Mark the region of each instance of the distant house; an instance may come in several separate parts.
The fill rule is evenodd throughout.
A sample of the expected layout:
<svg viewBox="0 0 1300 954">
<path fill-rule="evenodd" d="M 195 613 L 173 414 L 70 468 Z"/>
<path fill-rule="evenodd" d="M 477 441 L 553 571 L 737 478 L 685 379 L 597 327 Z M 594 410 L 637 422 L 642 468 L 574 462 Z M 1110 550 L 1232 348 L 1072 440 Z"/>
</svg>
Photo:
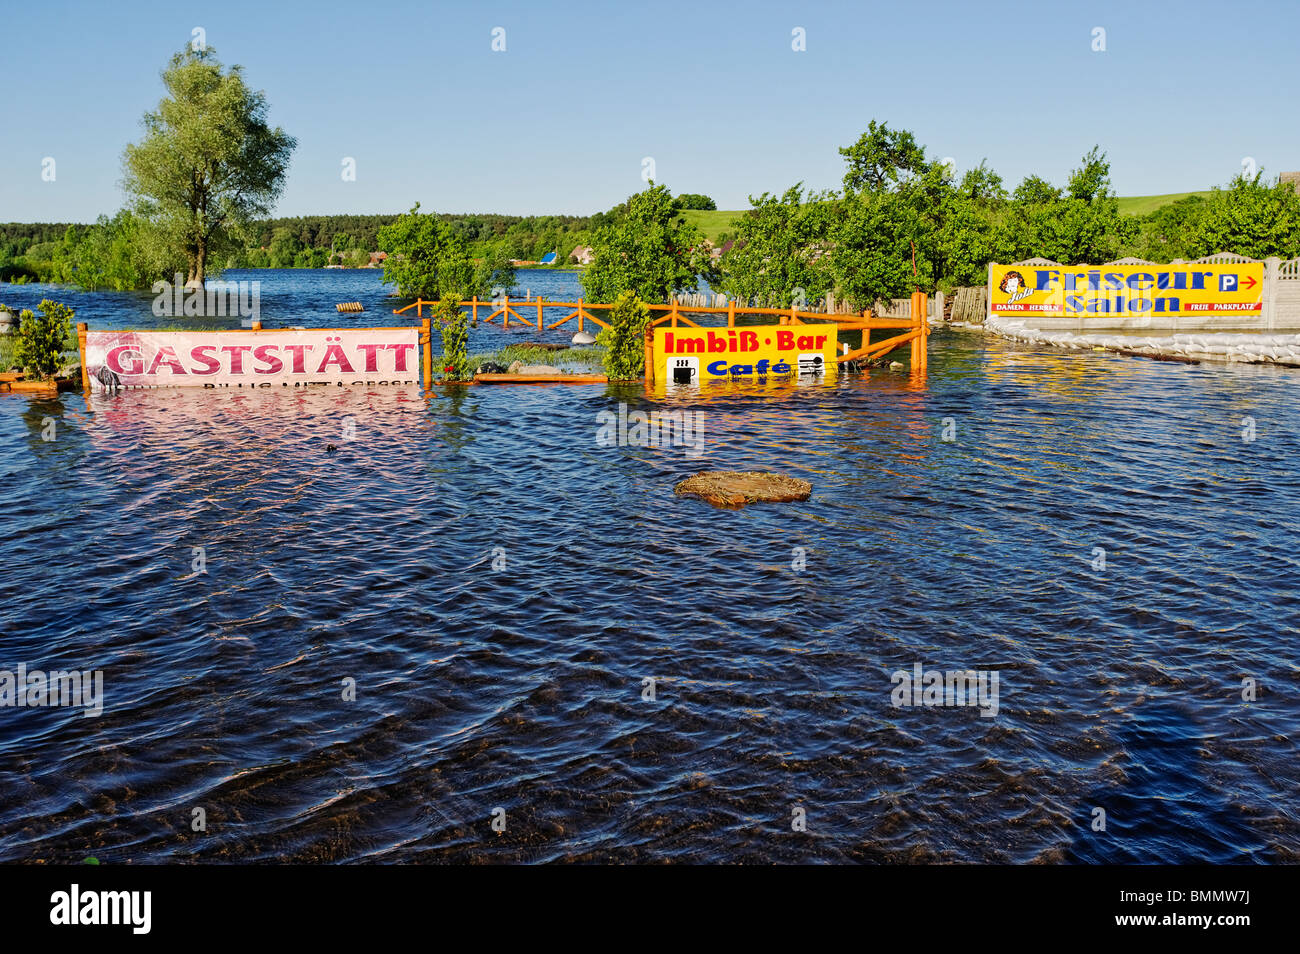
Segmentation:
<svg viewBox="0 0 1300 954">
<path fill-rule="evenodd" d="M 551 265 L 555 263 L 558 257 L 558 252 L 548 252 L 538 262 L 539 265 Z"/>
<path fill-rule="evenodd" d="M 1297 192 L 1300 192 L 1300 171 L 1292 171 L 1290 172 L 1284 172 L 1280 174 L 1280 181 L 1286 183 L 1290 183 Z"/>
<path fill-rule="evenodd" d="M 381 251 L 369 253 L 369 261 L 367 265 L 362 267 L 372 268 L 381 267 L 388 256 L 388 253 Z"/>
<path fill-rule="evenodd" d="M 594 260 L 594 252 L 590 247 L 581 245 L 574 248 L 569 257 L 574 260 L 580 265 L 586 266 L 591 264 Z"/>
</svg>

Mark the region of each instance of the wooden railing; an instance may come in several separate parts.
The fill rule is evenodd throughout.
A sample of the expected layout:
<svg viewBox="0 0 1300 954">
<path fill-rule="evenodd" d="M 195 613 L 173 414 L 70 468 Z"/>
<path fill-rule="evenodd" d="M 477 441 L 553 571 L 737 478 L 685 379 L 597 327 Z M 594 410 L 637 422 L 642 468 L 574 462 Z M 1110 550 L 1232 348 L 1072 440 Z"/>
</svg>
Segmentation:
<svg viewBox="0 0 1300 954">
<path fill-rule="evenodd" d="M 793 308 L 766 308 L 738 305 L 733 301 L 724 306 L 683 305 L 675 301 L 667 304 L 646 303 L 651 313 L 661 313 L 650 325 L 705 327 L 688 315 L 725 315 L 728 327 L 735 327 L 737 315 L 774 316 L 781 325 L 834 324 L 841 331 L 863 331 L 862 347 L 837 356 L 837 362 L 876 359 L 905 344 L 911 344 L 912 370 L 924 370 L 926 366 L 927 298 L 923 292 L 912 297 L 912 316 L 908 318 L 875 318 L 868 309 L 852 316 L 804 311 Z M 558 328 L 575 319 L 577 330 L 582 331 L 586 320 L 603 329 L 609 325 L 592 313 L 613 308 L 613 304 L 589 303 L 580 298 L 575 301 L 550 301 L 539 298 L 513 302 L 507 297 L 480 301 L 477 297 L 457 303 L 463 308 L 470 308 L 473 318 L 477 323 L 479 309 L 487 309 L 490 313 L 482 320 L 486 323 L 500 319 L 503 328 L 509 328 L 512 318 L 516 324 L 542 331 Z M 415 308 L 417 317 L 423 319 L 423 308 L 440 305 L 439 301 L 419 299 L 392 313 L 402 315 Z M 870 343 L 870 331 L 878 329 L 907 329 L 904 333 Z M 571 310 L 569 314 L 547 324 L 543 313 L 546 308 Z M 519 309 L 536 313 L 525 318 Z"/>
</svg>

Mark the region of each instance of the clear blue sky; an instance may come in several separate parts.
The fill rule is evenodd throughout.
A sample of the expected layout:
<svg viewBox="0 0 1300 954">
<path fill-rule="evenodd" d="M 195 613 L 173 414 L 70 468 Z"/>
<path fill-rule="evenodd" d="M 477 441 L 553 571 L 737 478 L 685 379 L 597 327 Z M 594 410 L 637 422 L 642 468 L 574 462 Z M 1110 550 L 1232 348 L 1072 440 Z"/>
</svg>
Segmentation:
<svg viewBox="0 0 1300 954">
<path fill-rule="evenodd" d="M 641 187 L 642 157 L 654 157 L 658 179 L 676 192 L 706 192 L 723 208 L 746 208 L 748 195 L 782 190 L 800 179 L 813 188 L 837 187 L 843 172 L 837 148 L 853 142 L 873 117 L 914 131 L 932 157 L 953 157 L 960 172 L 986 158 L 1011 187 L 1031 172 L 1059 182 L 1095 142 L 1108 152 L 1119 194 L 1171 193 L 1226 183 L 1249 155 L 1270 174 L 1300 167 L 1300 123 L 1295 123 L 1300 2 L 1146 2 L 1030 3 L 668 2 L 363 2 L 79 3 L 42 0 L 3 8 L 3 145 L 0 149 L 0 221 L 87 221 L 118 208 L 121 148 L 140 136 L 140 116 L 161 97 L 160 68 L 201 26 L 222 62 L 243 64 L 249 83 L 268 94 L 272 119 L 299 140 L 278 214 L 397 212 L 419 200 L 426 211 L 584 214 L 608 208 Z M 341 181 L 342 157 L 356 158 L 356 182 Z M 1092 52 L 1093 28 L 1106 29 L 1106 53 Z M 506 30 L 506 52 L 492 52 L 492 29 Z M 56 159 L 56 182 L 41 181 L 41 162 Z M 793 28 L 806 30 L 806 52 L 791 50 Z"/>
</svg>

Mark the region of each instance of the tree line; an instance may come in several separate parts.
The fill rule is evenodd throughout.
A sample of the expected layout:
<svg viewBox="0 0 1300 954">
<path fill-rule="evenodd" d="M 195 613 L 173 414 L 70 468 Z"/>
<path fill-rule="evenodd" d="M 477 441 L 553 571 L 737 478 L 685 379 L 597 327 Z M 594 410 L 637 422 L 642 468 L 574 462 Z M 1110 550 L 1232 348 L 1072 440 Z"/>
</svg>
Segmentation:
<svg viewBox="0 0 1300 954">
<path fill-rule="evenodd" d="M 847 165 L 841 189 L 813 192 L 797 183 L 781 193 L 755 196 L 715 258 L 700 234 L 682 220 L 665 188 L 655 185 L 628 200 L 629 214 L 596 230 L 594 263 L 582 276 L 590 300 L 607 301 L 628 288 L 650 302 L 697 287 L 699 279 L 739 300 L 777 308 L 820 301 L 829 293 L 859 309 L 921 291 L 985 284 L 988 262 L 1009 262 L 1040 256 L 1064 263 L 1101 263 L 1131 256 L 1161 263 L 1230 251 L 1255 258 L 1300 256 L 1300 196 L 1290 184 L 1242 174 L 1204 198 L 1192 195 L 1141 217 L 1121 214 L 1111 183 L 1109 162 L 1098 146 L 1087 153 L 1061 186 L 1032 174 L 1009 193 L 1002 177 L 983 163 L 958 177 L 950 166 L 930 159 L 911 133 L 873 121 L 856 143 L 839 150 Z"/>
<path fill-rule="evenodd" d="M 1101 263 L 1130 255 L 1162 263 L 1226 250 L 1257 258 L 1300 256 L 1300 197 L 1289 184 L 1240 175 L 1205 199 L 1193 196 L 1140 217 L 1120 214 L 1105 154 L 1095 146 L 1060 185 L 1031 174 L 1012 190 L 985 161 L 962 174 L 927 155 L 912 133 L 872 121 L 856 142 L 839 150 L 846 164 L 840 188 L 814 192 L 800 184 L 754 197 L 716 250 L 686 219 L 685 210 L 717 208 L 711 197 L 692 193 L 675 196 L 655 182 L 611 209 L 588 216 L 425 213 L 416 208 L 399 215 L 325 215 L 272 218 L 296 140 L 268 122 L 266 97 L 246 85 L 241 67 L 224 68 L 211 48 L 185 47 L 163 69 L 164 98 L 143 117 L 144 137 L 122 153 L 126 207 L 91 224 L 0 224 L 0 280 L 74 283 L 88 289 L 140 290 L 180 272 L 193 284 L 223 268 L 360 266 L 386 251 L 385 278 L 411 296 L 484 295 L 513 281 L 512 260 L 537 260 L 552 251 L 563 266 L 579 244 L 592 247 L 595 261 L 581 276 L 588 299 L 610 303 L 627 290 L 654 301 L 705 285 L 750 302 L 784 307 L 833 295 L 860 308 L 908 293 L 984 283 L 987 263 L 1041 256 L 1065 263 Z"/>
</svg>

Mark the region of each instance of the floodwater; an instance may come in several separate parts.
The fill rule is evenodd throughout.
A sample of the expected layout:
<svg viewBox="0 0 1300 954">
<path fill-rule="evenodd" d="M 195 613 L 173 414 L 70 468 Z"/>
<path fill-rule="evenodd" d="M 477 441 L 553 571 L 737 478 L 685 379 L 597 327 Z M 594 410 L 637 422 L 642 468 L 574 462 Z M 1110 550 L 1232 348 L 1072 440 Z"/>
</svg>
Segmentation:
<svg viewBox="0 0 1300 954">
<path fill-rule="evenodd" d="M 655 398 L 620 387 L 475 387 L 425 398 L 409 389 L 272 392 L 151 391 L 104 396 L 0 397 L 0 499 L 5 547 L 0 582 L 0 669 L 100 671 L 103 709 L 0 707 L 0 861 L 209 862 L 693 861 L 698 862 L 1293 862 L 1300 859 L 1297 663 L 1300 491 L 1296 370 L 1151 362 L 1108 354 L 1040 352 L 973 334 L 935 334 L 926 381 L 884 371 L 764 391 L 728 386 Z M 328 326 L 335 301 L 365 300 L 364 323 L 394 324 L 376 273 L 262 273 L 264 321 Z M 672 495 L 678 479 L 709 468 L 777 470 L 812 482 L 810 501 L 729 511 Z M 611 446 L 598 438 L 602 416 L 628 408 L 700 411 L 702 442 L 690 446 Z M 996 706 L 897 705 L 893 675 L 915 668 L 997 674 Z M 97 327 L 146 326 L 149 297 L 57 293 Z M 0 301 L 26 306 L 52 290 L 2 287 Z M 517 337 L 480 325 L 471 344 L 481 351 Z"/>
</svg>

